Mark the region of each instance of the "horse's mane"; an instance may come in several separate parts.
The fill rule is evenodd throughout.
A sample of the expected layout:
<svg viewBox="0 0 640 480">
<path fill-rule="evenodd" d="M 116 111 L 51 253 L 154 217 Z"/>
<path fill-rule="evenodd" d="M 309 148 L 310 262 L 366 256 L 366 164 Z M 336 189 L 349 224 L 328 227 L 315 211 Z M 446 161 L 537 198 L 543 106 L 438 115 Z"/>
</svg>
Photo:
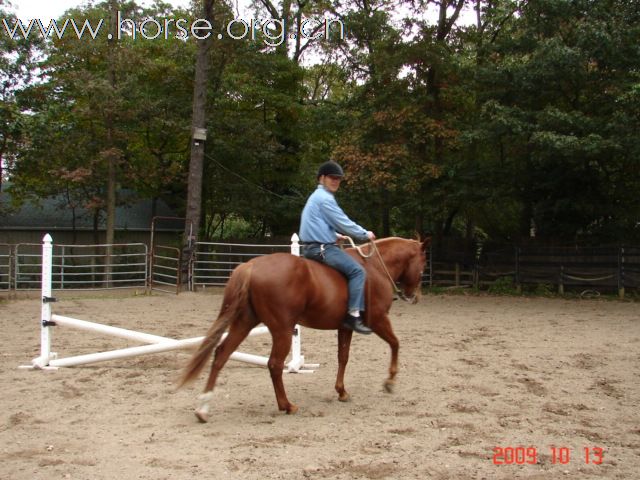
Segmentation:
<svg viewBox="0 0 640 480">
<path fill-rule="evenodd" d="M 375 240 L 375 243 L 378 245 L 385 244 L 389 242 L 394 242 L 399 240 L 406 241 L 418 241 L 416 240 L 406 239 L 401 237 L 393 236 L 391 237 L 387 237 Z"/>
<path fill-rule="evenodd" d="M 387 237 L 374 240 L 375 247 L 386 254 L 394 251 L 393 249 L 393 245 L 398 243 L 406 245 L 409 243 L 419 244 L 420 242 L 416 240 L 401 238 L 403 237 L 392 236 L 394 237 Z M 367 242 L 367 243 L 359 245 L 355 250 L 359 252 L 362 248 L 361 256 L 366 257 L 373 255 L 371 243 Z M 349 250 L 354 250 L 352 246 Z"/>
<path fill-rule="evenodd" d="M 392 237 L 387 237 L 375 240 L 375 243 L 378 248 L 384 248 L 391 244 L 399 242 L 421 243 L 417 240 L 407 239 L 400 237 L 394 236 Z"/>
</svg>

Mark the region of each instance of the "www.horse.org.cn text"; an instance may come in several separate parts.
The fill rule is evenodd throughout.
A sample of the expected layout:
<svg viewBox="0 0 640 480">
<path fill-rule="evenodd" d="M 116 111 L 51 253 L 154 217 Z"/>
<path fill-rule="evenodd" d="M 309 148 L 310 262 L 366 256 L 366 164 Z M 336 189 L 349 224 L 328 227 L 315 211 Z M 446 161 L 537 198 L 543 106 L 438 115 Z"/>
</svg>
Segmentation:
<svg viewBox="0 0 640 480">
<path fill-rule="evenodd" d="M 217 25 L 206 19 L 164 18 L 158 19 L 151 17 L 135 21 L 129 18 L 124 18 L 119 10 L 117 13 L 115 39 L 120 40 L 127 38 L 135 40 L 179 39 L 186 40 L 192 37 L 198 40 L 211 38 L 220 40 L 224 39 L 260 41 L 269 46 L 276 47 L 282 45 L 288 38 L 319 41 L 326 40 L 330 37 L 342 40 L 346 34 L 342 20 L 329 18 L 303 18 L 299 24 L 287 25 L 286 19 L 251 19 L 235 18 L 223 24 Z M 39 36 L 43 38 L 60 39 L 73 36 L 78 39 L 94 40 L 107 31 L 108 23 L 103 19 L 96 20 L 67 18 L 63 20 L 50 19 L 47 23 L 39 19 L 32 19 L 27 22 L 17 19 L 12 23 L 3 18 L 0 32 L 12 38 L 22 38 L 26 40 L 30 37 Z M 114 33 L 107 33 L 107 39 L 114 39 Z"/>
</svg>

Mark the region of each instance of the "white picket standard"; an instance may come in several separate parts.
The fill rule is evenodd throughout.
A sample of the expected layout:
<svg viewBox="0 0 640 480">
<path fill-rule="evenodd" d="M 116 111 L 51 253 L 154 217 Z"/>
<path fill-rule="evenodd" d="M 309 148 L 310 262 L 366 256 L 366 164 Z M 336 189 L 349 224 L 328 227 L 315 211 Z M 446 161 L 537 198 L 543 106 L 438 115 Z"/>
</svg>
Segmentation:
<svg viewBox="0 0 640 480">
<path fill-rule="evenodd" d="M 301 352 L 301 328 L 299 325 L 295 325 L 292 340 L 292 344 L 291 353 L 292 359 L 287 365 L 287 371 L 294 373 L 314 372 L 312 369 L 319 368 L 320 364 L 305 364 L 304 357 Z M 291 255 L 300 256 L 300 240 L 298 235 L 294 233 L 291 238 Z"/>
<path fill-rule="evenodd" d="M 127 358 L 149 354 L 196 348 L 205 337 L 195 337 L 181 340 L 97 323 L 51 313 L 51 303 L 56 300 L 52 297 L 52 270 L 53 248 L 51 235 L 47 234 L 43 239 L 42 260 L 42 301 L 40 326 L 41 330 L 41 341 L 40 356 L 32 360 L 32 364 L 21 368 L 48 370 Z M 59 359 L 56 353 L 51 351 L 52 326 L 68 327 L 144 343 L 144 345 L 109 351 L 86 354 Z M 286 371 L 293 373 L 312 373 L 320 364 L 306 364 L 301 353 L 301 328 L 296 324 L 292 341 L 291 360 L 287 365 Z M 267 366 L 268 357 L 235 351 L 230 358 L 231 359 L 261 366 Z M 291 253 L 299 256 L 299 243 L 296 233 L 292 238 Z M 267 326 L 258 326 L 249 333 L 250 336 L 269 333 Z"/>
</svg>

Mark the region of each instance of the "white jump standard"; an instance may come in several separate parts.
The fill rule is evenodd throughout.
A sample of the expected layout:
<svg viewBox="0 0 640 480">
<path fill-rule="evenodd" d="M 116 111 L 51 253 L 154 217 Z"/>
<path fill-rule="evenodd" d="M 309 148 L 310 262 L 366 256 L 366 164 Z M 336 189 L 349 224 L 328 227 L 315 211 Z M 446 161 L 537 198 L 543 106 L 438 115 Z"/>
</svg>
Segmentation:
<svg viewBox="0 0 640 480">
<path fill-rule="evenodd" d="M 52 278 L 53 248 L 51 235 L 47 234 L 43 239 L 42 260 L 42 276 L 41 341 L 40 356 L 32 360 L 32 365 L 20 368 L 39 369 L 46 370 L 94 363 L 155 353 L 196 348 L 205 337 L 197 337 L 180 340 L 87 321 L 59 315 L 52 313 L 51 303 L 56 301 L 52 296 Z M 51 351 L 52 328 L 57 326 L 73 328 L 131 340 L 147 344 L 139 346 L 103 352 L 94 353 L 58 359 L 56 353 Z M 320 364 L 305 364 L 301 349 L 300 327 L 296 325 L 292 342 L 291 359 L 285 370 L 292 373 L 309 373 Z M 268 364 L 268 357 L 238 352 L 234 352 L 230 358 L 239 361 L 264 366 Z M 270 332 L 266 326 L 253 328 L 249 335 L 263 334 Z M 295 233 L 292 248 L 292 254 L 300 254 Z"/>
</svg>

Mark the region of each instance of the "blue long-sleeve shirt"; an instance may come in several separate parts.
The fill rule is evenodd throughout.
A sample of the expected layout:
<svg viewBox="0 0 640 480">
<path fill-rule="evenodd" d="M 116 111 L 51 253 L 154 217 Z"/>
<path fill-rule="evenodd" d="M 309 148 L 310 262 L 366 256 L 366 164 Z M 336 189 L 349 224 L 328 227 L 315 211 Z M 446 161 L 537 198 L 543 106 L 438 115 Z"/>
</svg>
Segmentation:
<svg viewBox="0 0 640 480">
<path fill-rule="evenodd" d="M 317 189 L 310 195 L 302 212 L 300 230 L 299 235 L 302 242 L 335 243 L 337 238 L 335 234 L 339 233 L 353 237 L 357 240 L 366 240 L 367 236 L 367 230 L 354 222 L 344 213 L 337 203 L 333 194 L 326 189 L 323 185 L 318 185 Z"/>
</svg>

